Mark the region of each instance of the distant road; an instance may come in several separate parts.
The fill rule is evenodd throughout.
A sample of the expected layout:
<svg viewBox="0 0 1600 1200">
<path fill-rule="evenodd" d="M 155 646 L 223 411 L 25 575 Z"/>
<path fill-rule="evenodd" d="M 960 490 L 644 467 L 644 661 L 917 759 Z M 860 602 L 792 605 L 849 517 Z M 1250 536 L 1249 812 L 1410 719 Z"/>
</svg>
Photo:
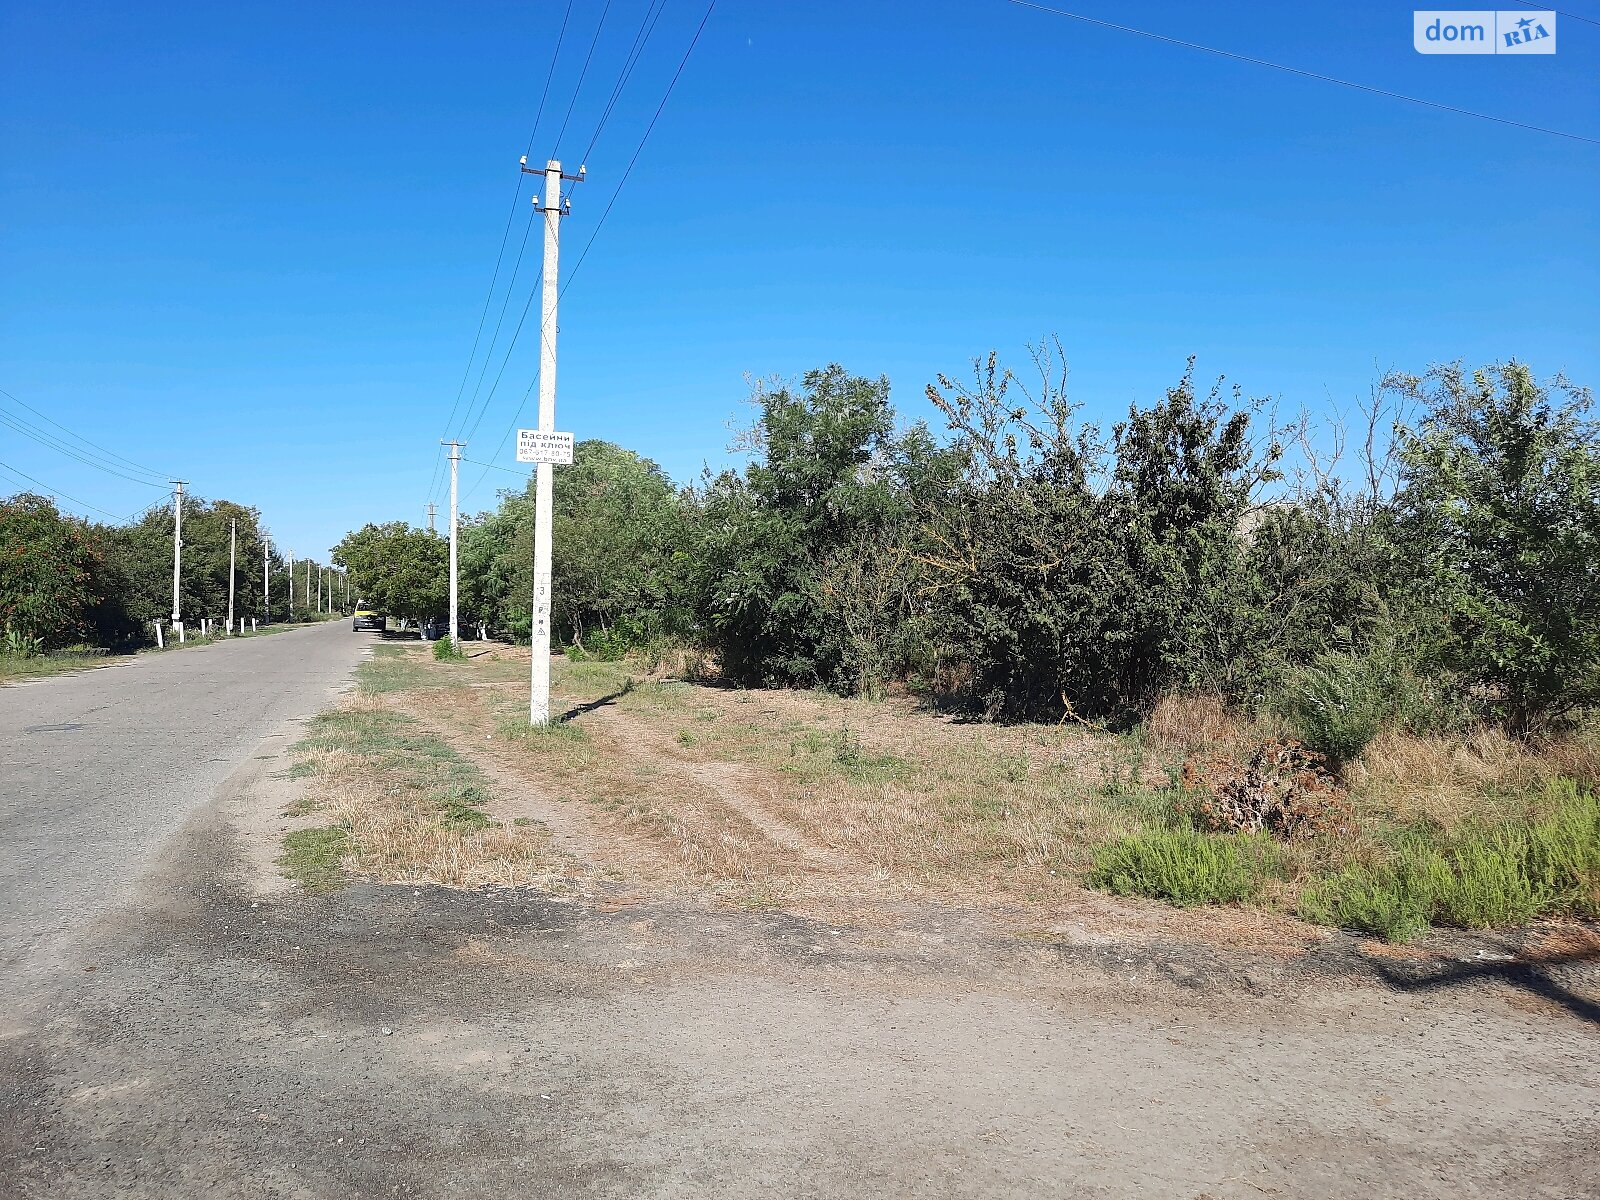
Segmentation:
<svg viewBox="0 0 1600 1200">
<path fill-rule="evenodd" d="M 314 713 L 326 705 L 330 690 L 347 679 L 371 636 L 353 634 L 344 620 L 322 626 L 145 656 L 107 668 L 0 688 L 0 998 L 31 968 L 54 956 L 76 931 L 128 896 L 140 868 L 252 751 L 260 738 L 291 718 Z"/>
</svg>

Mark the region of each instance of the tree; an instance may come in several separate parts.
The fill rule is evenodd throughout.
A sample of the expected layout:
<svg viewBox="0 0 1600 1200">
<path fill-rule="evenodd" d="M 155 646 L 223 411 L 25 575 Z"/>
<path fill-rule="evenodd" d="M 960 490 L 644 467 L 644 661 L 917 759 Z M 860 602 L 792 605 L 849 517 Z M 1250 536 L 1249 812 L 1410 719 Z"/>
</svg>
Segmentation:
<svg viewBox="0 0 1600 1200">
<path fill-rule="evenodd" d="M 433 618 L 448 610 L 448 542 L 426 531 L 412 527 L 401 521 L 369 525 L 347 535 L 333 551 L 333 562 L 350 572 L 352 583 L 364 604 L 402 619 L 424 620 Z"/>
<path fill-rule="evenodd" d="M 1455 672 L 1516 732 L 1531 733 L 1584 705 L 1600 703 L 1600 430 L 1590 416 L 1592 396 L 1560 376 L 1541 386 L 1526 366 L 1515 361 L 1466 372 L 1459 363 L 1442 366 L 1409 383 L 1427 410 L 1417 429 L 1401 431 L 1402 486 L 1396 498 L 1397 536 L 1404 549 L 1403 597 L 1430 667 Z"/>
<path fill-rule="evenodd" d="M 743 476 L 728 472 L 705 483 L 696 499 L 701 510 L 693 586 L 700 635 L 718 654 L 724 675 L 739 682 L 820 684 L 849 690 L 854 684 L 849 635 L 832 616 L 818 569 L 864 535 L 901 519 L 909 509 L 899 484 L 901 448 L 895 436 L 888 381 L 851 376 L 838 364 L 806 373 L 799 388 L 759 386 L 754 399 L 761 411 L 751 437 L 758 454 Z"/>
<path fill-rule="evenodd" d="M 0 620 L 9 644 L 27 651 L 66 644 L 84 636 L 92 628 L 88 618 L 97 599 L 94 587 L 99 557 L 86 524 L 60 513 L 51 499 L 24 493 L 0 502 Z"/>
</svg>

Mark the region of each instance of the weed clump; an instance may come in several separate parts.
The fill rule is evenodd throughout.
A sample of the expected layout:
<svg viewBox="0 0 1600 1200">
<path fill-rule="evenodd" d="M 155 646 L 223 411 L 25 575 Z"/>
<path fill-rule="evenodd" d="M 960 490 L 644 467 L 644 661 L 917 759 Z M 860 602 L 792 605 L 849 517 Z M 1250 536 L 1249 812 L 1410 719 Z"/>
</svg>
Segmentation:
<svg viewBox="0 0 1600 1200">
<path fill-rule="evenodd" d="M 1139 895 L 1165 900 L 1179 906 L 1246 902 L 1259 896 L 1265 883 L 1282 872 L 1277 847 L 1265 836 L 1244 834 L 1216 835 L 1188 829 L 1139 833 L 1105 846 L 1096 854 L 1088 883 L 1124 895 Z"/>
<path fill-rule="evenodd" d="M 1552 805 L 1547 815 L 1535 821 L 1464 829 L 1451 838 L 1436 840 L 1418 832 L 1404 841 L 1385 863 L 1352 867 L 1312 884 L 1301 895 L 1297 910 L 1304 919 L 1403 941 L 1419 936 L 1432 923 L 1475 929 L 1521 924 L 1538 916 L 1561 912 L 1594 915 L 1600 912 L 1600 800 L 1568 782 L 1552 785 L 1545 798 Z"/>
<path fill-rule="evenodd" d="M 336 890 L 343 885 L 342 861 L 350 848 L 349 832 L 342 825 L 293 831 L 284 838 L 284 853 L 277 861 L 287 875 L 309 893 L 322 893 Z"/>
</svg>

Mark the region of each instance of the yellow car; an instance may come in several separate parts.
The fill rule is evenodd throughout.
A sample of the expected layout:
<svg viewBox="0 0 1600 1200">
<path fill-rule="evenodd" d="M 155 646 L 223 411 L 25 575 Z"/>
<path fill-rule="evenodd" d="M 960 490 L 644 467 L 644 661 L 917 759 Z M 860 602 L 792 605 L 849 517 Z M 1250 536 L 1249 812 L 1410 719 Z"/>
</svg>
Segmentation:
<svg viewBox="0 0 1600 1200">
<path fill-rule="evenodd" d="M 386 616 L 379 612 L 358 606 L 353 615 L 352 626 L 353 631 L 369 630 L 380 632 L 386 631 Z"/>
</svg>

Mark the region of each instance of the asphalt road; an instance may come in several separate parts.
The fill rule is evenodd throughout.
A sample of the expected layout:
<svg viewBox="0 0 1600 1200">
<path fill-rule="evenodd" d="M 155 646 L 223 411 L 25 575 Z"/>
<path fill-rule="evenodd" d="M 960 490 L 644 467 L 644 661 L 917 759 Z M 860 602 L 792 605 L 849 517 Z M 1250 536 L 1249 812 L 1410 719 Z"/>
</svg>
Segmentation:
<svg viewBox="0 0 1600 1200">
<path fill-rule="evenodd" d="M 353 634 L 345 621 L 322 626 L 143 656 L 100 669 L 0 688 L 0 932 L 0 999 L 12 998 L 14 987 L 58 959 L 75 934 L 130 896 L 141 869 L 261 740 L 286 721 L 325 708 L 330 691 L 345 683 L 372 635 Z"/>
</svg>

